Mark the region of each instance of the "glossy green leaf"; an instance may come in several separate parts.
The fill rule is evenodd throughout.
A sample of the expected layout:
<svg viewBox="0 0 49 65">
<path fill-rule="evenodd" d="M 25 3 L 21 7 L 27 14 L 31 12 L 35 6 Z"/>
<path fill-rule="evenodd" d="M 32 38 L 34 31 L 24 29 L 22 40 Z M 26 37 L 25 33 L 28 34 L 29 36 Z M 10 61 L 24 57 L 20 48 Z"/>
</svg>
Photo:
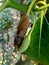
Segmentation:
<svg viewBox="0 0 49 65">
<path fill-rule="evenodd" d="M 46 17 L 49 23 L 49 8 L 48 8 L 46 13 Z"/>
<path fill-rule="evenodd" d="M 28 57 L 28 58 L 32 59 L 36 61 L 38 61 L 44 64 L 45 65 L 49 65 L 49 26 L 47 21 L 45 17 L 44 16 L 42 28 L 42 32 L 40 32 L 40 29 L 41 25 L 40 26 L 41 22 L 41 21 L 40 17 L 37 22 L 36 22 L 33 30 L 32 31 L 30 40 L 30 44 L 28 48 L 25 52 L 25 53 Z M 40 33 L 41 33 L 41 39 L 40 37 Z M 39 43 L 39 41 L 40 41 L 40 42 Z"/>
</svg>

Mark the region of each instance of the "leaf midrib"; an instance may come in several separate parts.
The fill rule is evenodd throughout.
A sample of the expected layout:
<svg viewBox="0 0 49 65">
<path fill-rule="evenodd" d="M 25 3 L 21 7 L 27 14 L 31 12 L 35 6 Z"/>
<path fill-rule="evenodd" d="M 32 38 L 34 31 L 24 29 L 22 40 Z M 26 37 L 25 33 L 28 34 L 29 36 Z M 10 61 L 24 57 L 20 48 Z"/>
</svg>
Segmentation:
<svg viewBox="0 0 49 65">
<path fill-rule="evenodd" d="M 43 20 L 44 10 L 41 11 L 41 16 L 40 27 L 40 31 L 39 40 L 39 44 L 38 55 L 38 60 L 40 56 L 40 52 L 41 44 L 41 40 L 42 30 L 42 26 Z"/>
</svg>

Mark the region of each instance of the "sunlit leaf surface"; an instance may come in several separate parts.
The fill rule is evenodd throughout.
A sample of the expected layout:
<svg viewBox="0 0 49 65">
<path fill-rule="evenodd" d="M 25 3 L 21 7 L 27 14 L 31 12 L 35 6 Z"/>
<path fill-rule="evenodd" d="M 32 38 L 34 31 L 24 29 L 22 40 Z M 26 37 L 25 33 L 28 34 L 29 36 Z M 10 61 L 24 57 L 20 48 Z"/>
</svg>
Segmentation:
<svg viewBox="0 0 49 65">
<path fill-rule="evenodd" d="M 23 42 L 22 45 L 19 50 L 21 51 L 19 52 L 24 52 L 25 50 L 25 53 L 28 57 L 29 58 L 33 60 L 38 61 L 44 64 L 45 65 L 49 65 L 49 25 L 47 20 L 44 16 L 43 21 L 42 28 L 42 32 L 40 32 L 40 29 L 41 25 L 40 26 L 41 22 L 41 18 L 38 19 L 36 23 L 35 21 L 35 24 L 32 30 L 31 36 L 28 35 L 28 39 L 27 38 L 26 36 L 26 39 L 28 40 L 24 40 L 24 41 L 28 41 L 27 42 Z M 40 37 L 40 33 L 41 33 L 41 39 Z M 29 44 L 30 44 L 31 45 L 26 45 Z M 29 38 L 30 38 L 31 39 L 29 39 Z M 40 41 L 40 42 L 39 43 L 39 41 Z M 29 41 L 29 43 L 28 42 Z"/>
<path fill-rule="evenodd" d="M 47 21 L 45 17 L 44 17 L 43 21 L 43 25 L 41 35 L 41 39 L 39 38 L 40 34 L 40 18 L 39 18 L 34 27 L 34 30 L 32 32 L 30 41 L 30 45 L 28 49 L 27 49 L 25 53 L 26 53 L 28 57 L 36 61 L 38 61 L 44 64 L 45 65 L 49 65 L 49 26 Z M 40 49 L 39 46 L 39 39 L 41 41 L 40 44 Z"/>
</svg>

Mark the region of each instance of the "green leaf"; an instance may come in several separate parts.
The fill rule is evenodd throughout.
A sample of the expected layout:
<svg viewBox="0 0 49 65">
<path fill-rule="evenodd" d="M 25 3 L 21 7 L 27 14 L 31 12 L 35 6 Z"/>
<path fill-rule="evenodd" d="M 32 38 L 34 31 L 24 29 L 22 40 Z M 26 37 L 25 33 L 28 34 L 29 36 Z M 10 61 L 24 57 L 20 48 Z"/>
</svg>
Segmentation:
<svg viewBox="0 0 49 65">
<path fill-rule="evenodd" d="M 45 17 L 44 17 L 44 19 L 43 19 L 42 32 L 40 30 L 41 29 L 41 19 L 39 18 L 35 24 L 34 29 L 32 30 L 32 33 L 31 33 L 30 44 L 27 50 L 25 51 L 25 54 L 28 56 L 28 58 L 33 59 L 34 61 L 38 61 L 44 64 L 44 65 L 49 65 L 49 26 Z M 41 35 L 40 34 L 41 33 Z M 40 37 L 40 36 L 42 36 Z M 40 41 L 40 42 L 39 42 Z"/>
<path fill-rule="evenodd" d="M 49 8 L 48 8 L 46 13 L 46 17 L 49 23 Z"/>
<path fill-rule="evenodd" d="M 46 0 L 47 3 L 49 3 L 49 0 Z"/>
<path fill-rule="evenodd" d="M 49 7 L 47 8 L 46 17 L 49 23 Z M 47 0 L 46 1 L 49 5 L 49 0 Z"/>
</svg>

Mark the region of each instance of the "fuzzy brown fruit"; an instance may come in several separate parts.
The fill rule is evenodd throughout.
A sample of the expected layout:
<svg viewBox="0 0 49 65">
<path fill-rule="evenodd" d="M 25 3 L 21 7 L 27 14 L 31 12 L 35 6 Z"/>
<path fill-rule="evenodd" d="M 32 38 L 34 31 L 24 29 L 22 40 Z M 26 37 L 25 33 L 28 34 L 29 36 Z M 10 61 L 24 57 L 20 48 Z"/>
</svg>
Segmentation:
<svg viewBox="0 0 49 65">
<path fill-rule="evenodd" d="M 19 48 L 23 40 L 28 28 L 29 24 L 29 17 L 25 15 L 25 16 L 22 17 L 18 26 L 16 35 L 14 41 L 14 45 L 15 49 L 17 46 Z"/>
</svg>

